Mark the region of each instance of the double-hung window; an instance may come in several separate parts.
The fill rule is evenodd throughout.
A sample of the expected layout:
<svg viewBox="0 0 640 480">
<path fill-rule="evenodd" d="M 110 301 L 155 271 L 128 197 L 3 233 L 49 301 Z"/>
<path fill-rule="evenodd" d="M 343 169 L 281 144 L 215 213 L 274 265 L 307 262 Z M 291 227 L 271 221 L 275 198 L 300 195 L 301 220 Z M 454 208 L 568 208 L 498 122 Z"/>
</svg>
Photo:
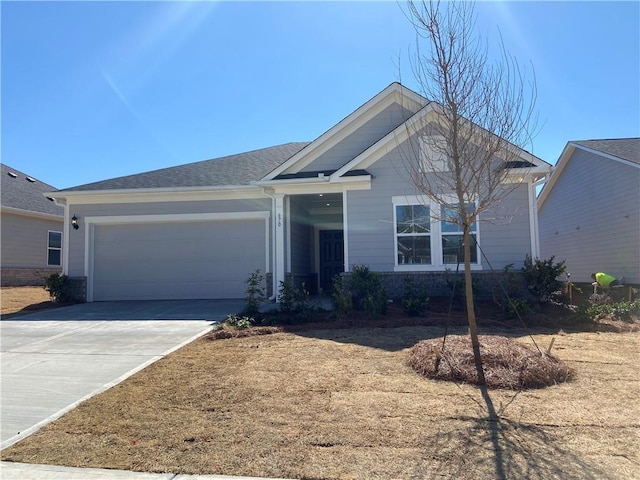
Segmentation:
<svg viewBox="0 0 640 480">
<path fill-rule="evenodd" d="M 431 242 L 431 228 L 430 207 L 423 205 L 395 205 L 395 212 L 396 246 L 397 264 L 402 265 L 423 264 L 427 265 L 432 263 Z"/>
<path fill-rule="evenodd" d="M 62 233 L 57 231 L 48 231 L 47 248 L 47 266 L 61 266 L 62 237 Z"/>
<path fill-rule="evenodd" d="M 457 203 L 452 203 L 442 206 L 431 204 L 428 198 L 424 196 L 398 196 L 392 198 L 394 213 L 395 271 L 440 271 L 450 268 L 454 268 L 464 262 L 463 229 Z M 471 240 L 471 250 L 470 261 L 474 269 L 480 269 L 477 240 L 479 231 L 475 221 L 471 226 L 470 236 Z M 475 204 L 471 203 L 466 206 L 470 212 L 475 208 Z"/>
</svg>

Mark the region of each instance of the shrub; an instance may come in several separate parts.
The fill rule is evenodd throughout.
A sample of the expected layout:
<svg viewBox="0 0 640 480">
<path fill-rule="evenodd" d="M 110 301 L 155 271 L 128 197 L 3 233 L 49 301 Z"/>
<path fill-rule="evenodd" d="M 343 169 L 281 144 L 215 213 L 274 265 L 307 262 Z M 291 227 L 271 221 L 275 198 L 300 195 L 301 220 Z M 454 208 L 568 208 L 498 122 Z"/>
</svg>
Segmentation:
<svg viewBox="0 0 640 480">
<path fill-rule="evenodd" d="M 508 298 L 503 301 L 501 305 L 503 315 L 504 315 L 508 318 L 519 318 L 530 311 L 530 307 L 527 301 L 523 299 L 519 298 Z"/>
<path fill-rule="evenodd" d="M 247 285 L 246 298 L 247 305 L 243 311 L 243 314 L 250 316 L 258 314 L 261 303 L 266 299 L 264 287 L 264 276 L 259 268 L 257 270 L 251 273 L 246 281 Z"/>
<path fill-rule="evenodd" d="M 427 308 L 429 300 L 428 294 L 424 283 L 419 283 L 410 278 L 405 278 L 405 284 L 404 297 L 402 301 L 402 306 L 405 313 L 409 316 L 418 316 L 424 313 Z"/>
<path fill-rule="evenodd" d="M 229 326 L 237 330 L 242 330 L 250 328 L 256 323 L 252 317 L 236 315 L 235 314 L 231 314 L 226 317 L 225 323 Z"/>
<path fill-rule="evenodd" d="M 357 310 L 364 311 L 373 316 L 377 316 L 386 313 L 387 305 L 386 293 L 381 284 L 379 276 L 374 272 L 370 271 L 368 266 L 362 265 L 355 265 L 352 269 L 348 284 L 348 290 L 351 295 L 351 302 L 353 307 Z"/>
<path fill-rule="evenodd" d="M 451 274 L 451 271 L 447 269 L 445 277 L 445 281 L 453 296 L 454 300 L 460 303 L 464 304 L 466 298 L 464 274 Z M 472 294 L 475 299 L 480 291 L 480 282 L 478 278 L 472 275 Z"/>
<path fill-rule="evenodd" d="M 608 317 L 617 321 L 632 322 L 640 316 L 640 300 L 636 300 L 631 302 L 627 301 L 612 303 L 609 296 L 605 295 L 608 298 L 601 298 L 602 294 L 595 294 L 591 296 L 587 305 L 579 310 L 578 315 L 589 319 L 595 321 Z"/>
<path fill-rule="evenodd" d="M 293 280 L 290 278 L 280 282 L 278 297 L 279 308 L 281 312 L 289 313 L 296 310 L 298 302 L 300 301 L 301 293 L 299 289 L 295 287 Z"/>
<path fill-rule="evenodd" d="M 531 292 L 538 297 L 540 301 L 548 301 L 552 293 L 562 289 L 563 283 L 557 278 L 566 271 L 565 261 L 554 263 L 554 256 L 546 260 L 537 259 L 533 260 L 527 255 L 524 262 L 523 272 L 528 283 L 528 287 Z"/>
<path fill-rule="evenodd" d="M 54 301 L 60 303 L 68 303 L 72 301 L 72 297 L 71 282 L 68 276 L 55 273 L 46 278 L 44 287 Z"/>
<path fill-rule="evenodd" d="M 353 307 L 351 294 L 343 288 L 342 279 L 341 275 L 335 275 L 332 280 L 332 288 L 333 286 L 332 296 L 333 304 L 335 312 L 339 315 L 346 315 L 351 311 Z"/>
</svg>

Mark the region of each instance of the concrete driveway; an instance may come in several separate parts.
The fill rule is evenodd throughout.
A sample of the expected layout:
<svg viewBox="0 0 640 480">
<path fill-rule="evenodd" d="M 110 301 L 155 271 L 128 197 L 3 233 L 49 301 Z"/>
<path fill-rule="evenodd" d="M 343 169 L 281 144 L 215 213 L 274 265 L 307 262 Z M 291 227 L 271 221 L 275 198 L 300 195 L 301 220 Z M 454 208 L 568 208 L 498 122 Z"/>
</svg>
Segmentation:
<svg viewBox="0 0 640 480">
<path fill-rule="evenodd" d="M 216 321 L 223 320 L 227 314 L 240 312 L 245 302 L 236 300 L 204 301 L 125 302 L 99 302 L 66 307 L 25 315 L 0 322 L 0 367 L 2 372 L 0 390 L 0 450 L 19 441 L 73 408 L 83 401 L 107 389 L 180 347 L 207 332 Z"/>
</svg>

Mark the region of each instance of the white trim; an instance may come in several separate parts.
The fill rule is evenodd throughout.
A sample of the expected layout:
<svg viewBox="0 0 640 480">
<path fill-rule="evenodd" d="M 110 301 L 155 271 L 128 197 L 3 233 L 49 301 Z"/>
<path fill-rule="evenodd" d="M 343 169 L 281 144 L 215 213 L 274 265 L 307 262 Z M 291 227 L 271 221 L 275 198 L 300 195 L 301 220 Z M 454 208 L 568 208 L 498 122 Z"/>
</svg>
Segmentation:
<svg viewBox="0 0 640 480">
<path fill-rule="evenodd" d="M 14 207 L 0 206 L 0 212 L 4 213 L 17 215 L 47 220 L 57 221 L 64 222 L 64 214 L 60 215 L 51 214 L 43 213 L 15 208 Z"/>
<path fill-rule="evenodd" d="M 274 210 L 275 226 L 275 253 L 273 274 L 274 284 L 274 292 L 277 300 L 277 294 L 280 283 L 285 281 L 285 262 L 284 227 L 286 219 L 284 204 L 284 194 L 275 194 L 275 206 Z"/>
<path fill-rule="evenodd" d="M 428 101 L 416 93 L 398 83 L 393 83 L 387 87 L 319 137 L 277 168 L 264 177 L 265 180 L 272 180 L 283 172 L 293 169 L 297 172 L 311 163 L 324 153 L 348 136 L 385 109 L 394 103 L 397 103 L 404 107 L 412 108 L 416 110 L 423 106 Z"/>
<path fill-rule="evenodd" d="M 286 196 L 284 199 L 284 204 L 285 220 L 286 232 L 285 230 L 286 238 L 285 244 L 286 246 L 286 257 L 285 272 L 292 272 L 292 257 L 291 234 L 291 196 Z"/>
<path fill-rule="evenodd" d="M 63 250 L 62 271 L 64 275 L 69 275 L 69 262 L 70 240 L 70 222 L 69 207 L 65 203 L 64 208 L 63 233 Z"/>
<path fill-rule="evenodd" d="M 343 201 L 343 223 L 342 227 L 343 231 L 343 248 L 344 272 L 350 272 L 349 257 L 349 253 L 348 230 L 348 215 L 347 200 L 348 192 L 344 191 L 342 195 Z"/>
<path fill-rule="evenodd" d="M 530 223 L 529 221 L 530 231 L 531 253 L 531 259 L 540 258 L 540 248 L 538 224 L 537 204 L 537 200 L 534 183 L 529 181 L 528 186 L 529 215 Z"/>
<path fill-rule="evenodd" d="M 393 251 L 394 259 L 393 258 L 394 271 L 402 272 L 405 271 L 444 271 L 458 266 L 458 263 L 445 263 L 443 257 L 442 236 L 452 234 L 457 235 L 457 233 L 449 232 L 442 232 L 441 226 L 440 211 L 441 206 L 436 204 L 434 211 L 434 206 L 427 196 L 420 195 L 403 195 L 399 196 L 392 196 L 393 220 L 392 224 L 394 245 Z M 421 205 L 428 206 L 430 210 L 431 224 L 429 235 L 431 242 L 431 264 L 398 264 L 397 239 L 397 227 L 396 206 Z M 478 246 L 477 249 L 477 262 L 471 264 L 471 270 L 482 270 L 483 268 L 481 253 Z M 475 219 L 475 231 L 471 233 L 476 236 L 476 243 L 480 245 L 480 217 Z M 457 203 L 457 199 L 451 195 L 451 204 Z"/>
<path fill-rule="evenodd" d="M 188 201 L 224 200 L 264 198 L 261 188 L 254 185 L 243 186 L 205 187 L 194 187 L 151 189 L 103 190 L 93 191 L 87 191 L 53 192 L 46 194 L 57 200 L 64 199 L 70 204 L 135 203 L 142 203 Z"/>
<path fill-rule="evenodd" d="M 85 233 L 84 246 L 84 275 L 87 280 L 86 302 L 94 302 L 94 277 L 95 225 L 119 225 L 149 223 L 155 223 L 159 224 L 170 223 L 205 222 L 229 220 L 233 221 L 248 220 L 264 220 L 265 230 L 265 240 L 269 238 L 269 220 L 272 212 L 266 211 L 247 211 L 244 212 L 206 213 L 184 214 L 161 214 L 139 215 L 99 216 L 88 216 L 83 219 Z M 268 268 L 270 263 L 268 243 L 265 247 L 265 272 Z"/>
<path fill-rule="evenodd" d="M 55 230 L 47 230 L 47 253 L 46 251 L 47 259 L 47 267 L 58 267 L 63 268 L 63 255 L 64 239 L 64 235 L 63 231 Z M 56 265 L 57 264 L 49 264 L 49 250 L 60 250 L 60 263 Z M 60 234 L 60 247 L 58 248 L 50 246 L 50 236 L 49 238 L 50 233 L 56 233 Z"/>
</svg>

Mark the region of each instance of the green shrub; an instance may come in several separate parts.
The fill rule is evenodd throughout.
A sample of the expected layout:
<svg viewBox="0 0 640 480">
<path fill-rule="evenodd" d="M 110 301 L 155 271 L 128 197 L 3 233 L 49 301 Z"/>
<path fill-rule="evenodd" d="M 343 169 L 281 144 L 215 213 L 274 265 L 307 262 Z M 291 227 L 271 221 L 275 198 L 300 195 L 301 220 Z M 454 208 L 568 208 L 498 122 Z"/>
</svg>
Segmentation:
<svg viewBox="0 0 640 480">
<path fill-rule="evenodd" d="M 246 296 L 246 300 L 247 304 L 242 313 L 245 315 L 250 316 L 258 314 L 262 302 L 266 299 L 264 286 L 264 276 L 259 268 L 257 270 L 251 273 L 246 281 L 247 285 Z"/>
<path fill-rule="evenodd" d="M 351 301 L 353 308 L 360 311 L 364 311 L 373 316 L 377 316 L 386 313 L 387 305 L 387 299 L 386 292 L 382 286 L 379 275 L 371 271 L 367 265 L 356 265 L 352 269 L 349 279 L 347 289 L 351 296 Z"/>
<path fill-rule="evenodd" d="M 231 314 L 227 316 L 227 317 L 224 323 L 233 328 L 237 330 L 242 330 L 250 328 L 256 324 L 255 320 L 251 317 Z"/>
<path fill-rule="evenodd" d="M 525 300 L 520 298 L 510 298 L 504 300 L 501 305 L 503 315 L 504 315 L 508 318 L 519 318 L 523 315 L 527 313 L 531 310 L 529 303 Z"/>
<path fill-rule="evenodd" d="M 289 313 L 295 310 L 300 300 L 301 294 L 300 290 L 296 288 L 292 279 L 289 278 L 280 282 L 278 297 L 279 310 L 286 313 Z"/>
<path fill-rule="evenodd" d="M 68 276 L 55 273 L 46 278 L 44 287 L 54 301 L 60 303 L 68 303 L 72 301 L 72 297 L 71 282 Z"/>
<path fill-rule="evenodd" d="M 594 299 L 595 303 L 591 303 L 591 299 L 596 295 L 592 295 L 588 304 L 579 310 L 578 315 L 582 316 L 594 321 L 609 317 L 613 320 L 628 322 L 632 322 L 640 316 L 640 300 L 636 300 L 631 302 L 626 301 L 613 303 L 598 298 Z"/>
<path fill-rule="evenodd" d="M 333 306 L 335 311 L 338 316 L 347 314 L 351 311 L 353 307 L 351 293 L 344 288 L 343 289 L 342 277 L 339 275 L 335 275 L 332 280 L 332 288 L 333 286 L 332 294 Z"/>
<path fill-rule="evenodd" d="M 405 284 L 404 297 L 402 300 L 402 306 L 405 313 L 409 316 L 418 316 L 424 313 L 427 308 L 429 300 L 428 293 L 424 283 L 420 283 L 410 278 L 405 278 Z"/>
<path fill-rule="evenodd" d="M 566 271 L 565 261 L 554 263 L 554 256 L 546 260 L 537 259 L 533 260 L 527 255 L 524 262 L 523 272 L 527 281 L 529 290 L 538 297 L 540 301 L 548 301 L 552 293 L 562 289 L 563 283 L 557 278 Z"/>
<path fill-rule="evenodd" d="M 445 281 L 452 294 L 455 301 L 464 304 L 466 297 L 465 283 L 464 274 L 452 274 L 450 270 L 446 269 Z M 475 299 L 480 291 L 480 280 L 476 277 L 472 275 L 472 294 Z"/>
</svg>

